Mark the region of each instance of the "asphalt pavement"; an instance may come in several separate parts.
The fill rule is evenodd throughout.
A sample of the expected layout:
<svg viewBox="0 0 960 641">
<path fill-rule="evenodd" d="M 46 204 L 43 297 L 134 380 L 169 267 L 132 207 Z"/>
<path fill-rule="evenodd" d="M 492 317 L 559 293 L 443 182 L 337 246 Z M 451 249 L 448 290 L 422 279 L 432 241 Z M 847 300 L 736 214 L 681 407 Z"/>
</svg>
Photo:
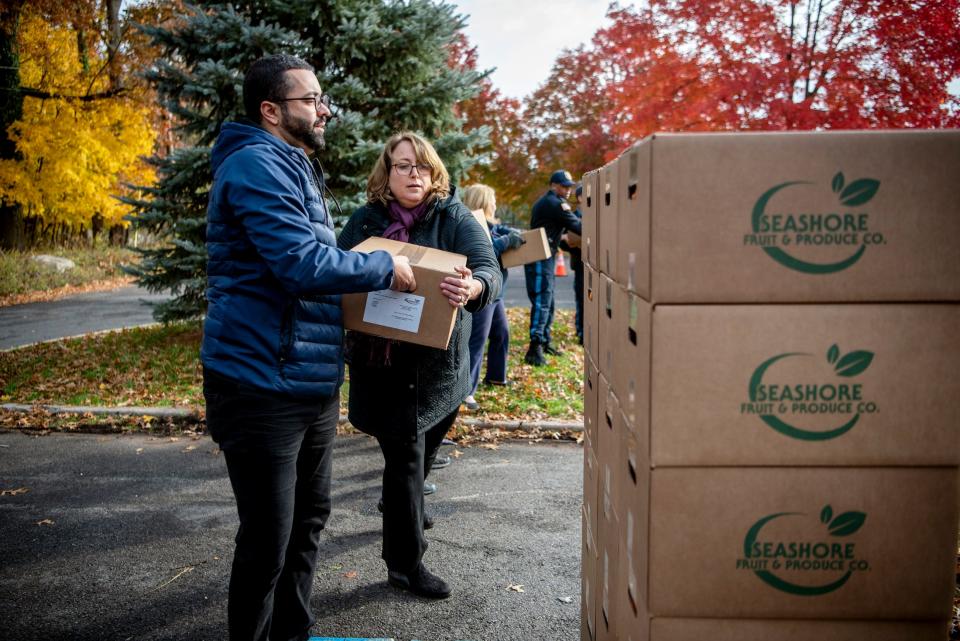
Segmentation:
<svg viewBox="0 0 960 641">
<path fill-rule="evenodd" d="M 152 315 L 153 305 L 169 298 L 167 294 L 154 294 L 135 286 L 128 286 L 109 291 L 82 294 L 54 301 L 0 307 L 0 351 L 38 342 L 102 331 L 143 325 L 155 322 Z M 516 267 L 509 270 L 504 300 L 507 307 L 529 307 L 522 267 Z M 574 307 L 573 279 L 572 271 L 568 277 L 556 278 L 556 305 L 558 309 L 570 309 Z"/>
<path fill-rule="evenodd" d="M 14 640 L 226 640 L 226 598 L 236 523 L 235 508 L 222 456 L 208 437 L 171 439 L 139 435 L 109 436 L 52 434 L 41 437 L 0 432 L 0 538 L 4 543 L 0 575 L 0 628 L 3 638 Z M 311 605 L 318 618 L 312 634 L 323 637 L 391 637 L 398 640 L 445 641 L 573 641 L 579 638 L 580 578 L 580 520 L 582 448 L 573 444 L 502 443 L 497 449 L 463 448 L 460 458 L 431 476 L 440 489 L 426 500 L 437 525 L 426 533 L 430 545 L 423 562 L 451 583 L 455 593 L 445 601 L 429 601 L 389 587 L 380 553 L 380 516 L 376 510 L 383 461 L 374 440 L 364 436 L 339 436 L 335 451 L 334 510 L 326 530 Z"/>
<path fill-rule="evenodd" d="M 0 307 L 0 350 L 44 341 L 102 331 L 142 325 L 154 322 L 151 305 L 164 300 L 169 296 L 153 294 L 137 286 L 127 286 L 113 290 L 81 294 L 53 301 Z"/>
</svg>

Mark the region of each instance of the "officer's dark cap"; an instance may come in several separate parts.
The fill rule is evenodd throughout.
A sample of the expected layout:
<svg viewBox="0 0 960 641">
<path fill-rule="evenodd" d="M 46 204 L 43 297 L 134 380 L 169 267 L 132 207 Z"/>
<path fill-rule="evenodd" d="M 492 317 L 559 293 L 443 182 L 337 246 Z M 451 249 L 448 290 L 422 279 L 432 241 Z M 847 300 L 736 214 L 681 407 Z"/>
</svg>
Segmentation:
<svg viewBox="0 0 960 641">
<path fill-rule="evenodd" d="M 550 184 L 559 184 L 565 187 L 569 187 L 575 184 L 570 173 L 564 170 L 557 170 L 550 176 Z"/>
</svg>

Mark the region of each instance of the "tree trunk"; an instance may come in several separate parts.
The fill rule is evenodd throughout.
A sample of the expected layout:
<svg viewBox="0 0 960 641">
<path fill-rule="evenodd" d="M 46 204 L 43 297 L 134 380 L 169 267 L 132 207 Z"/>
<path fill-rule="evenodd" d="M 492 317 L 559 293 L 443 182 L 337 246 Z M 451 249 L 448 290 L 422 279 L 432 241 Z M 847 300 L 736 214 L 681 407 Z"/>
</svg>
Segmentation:
<svg viewBox="0 0 960 641">
<path fill-rule="evenodd" d="M 7 134 L 9 126 L 22 117 L 23 98 L 20 92 L 19 57 L 17 37 L 23 0 L 6 0 L 0 4 L 0 159 L 12 159 L 17 157 L 15 145 Z M 9 249 L 23 249 L 25 242 L 25 227 L 21 209 L 18 205 L 11 205 L 0 201 L 0 248 Z"/>
<path fill-rule="evenodd" d="M 106 4 L 107 22 L 109 34 L 108 47 L 108 70 L 111 89 L 117 90 L 122 88 L 121 69 L 119 58 L 119 52 L 122 34 L 121 23 L 119 17 L 121 0 L 106 0 Z"/>
</svg>

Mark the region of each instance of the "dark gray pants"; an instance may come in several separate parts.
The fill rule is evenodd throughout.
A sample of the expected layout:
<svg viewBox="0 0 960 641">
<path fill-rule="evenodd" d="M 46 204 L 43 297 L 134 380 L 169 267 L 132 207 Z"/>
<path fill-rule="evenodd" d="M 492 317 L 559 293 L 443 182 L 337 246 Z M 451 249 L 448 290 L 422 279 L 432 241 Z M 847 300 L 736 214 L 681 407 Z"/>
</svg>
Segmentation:
<svg viewBox="0 0 960 641">
<path fill-rule="evenodd" d="M 443 438 L 454 422 L 460 407 L 436 425 L 417 435 L 416 440 L 405 440 L 382 437 L 378 438 L 385 462 L 383 477 L 383 545 L 382 556 L 389 570 L 408 574 L 418 567 L 428 546 L 423 529 L 424 499 L 423 495 L 424 481 L 429 474 Z"/>
</svg>

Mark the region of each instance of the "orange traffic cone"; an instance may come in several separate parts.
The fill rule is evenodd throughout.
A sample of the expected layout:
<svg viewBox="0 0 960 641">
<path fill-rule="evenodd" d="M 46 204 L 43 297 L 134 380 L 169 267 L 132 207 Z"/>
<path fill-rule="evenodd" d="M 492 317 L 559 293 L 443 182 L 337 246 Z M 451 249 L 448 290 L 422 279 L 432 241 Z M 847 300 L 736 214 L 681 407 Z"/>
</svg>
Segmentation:
<svg viewBox="0 0 960 641">
<path fill-rule="evenodd" d="M 563 251 L 558 251 L 557 254 L 555 266 L 555 277 L 564 277 L 568 275 Z"/>
</svg>

